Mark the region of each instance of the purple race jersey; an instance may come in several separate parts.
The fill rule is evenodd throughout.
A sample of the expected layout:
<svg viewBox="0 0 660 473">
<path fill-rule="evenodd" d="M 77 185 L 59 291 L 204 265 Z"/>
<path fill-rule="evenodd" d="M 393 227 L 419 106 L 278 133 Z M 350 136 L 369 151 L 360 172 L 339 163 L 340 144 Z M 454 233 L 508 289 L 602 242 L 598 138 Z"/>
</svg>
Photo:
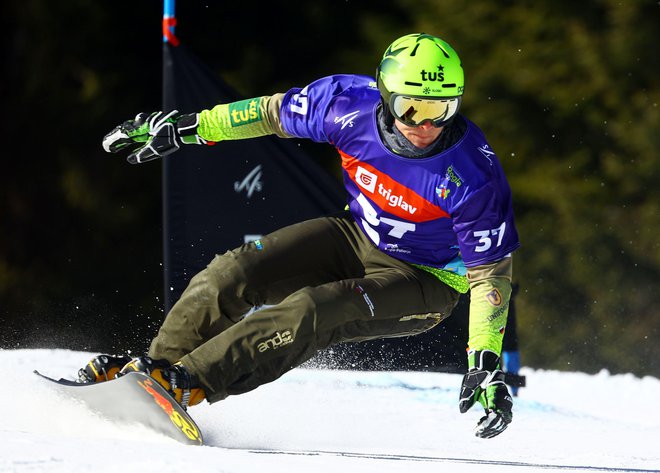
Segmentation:
<svg viewBox="0 0 660 473">
<path fill-rule="evenodd" d="M 317 80 L 303 89 L 295 88 L 286 93 L 280 112 L 283 128 L 289 135 L 333 144 L 341 155 L 345 187 L 351 196 L 350 211 L 366 235 L 384 252 L 400 260 L 465 274 L 465 268 L 500 260 L 519 246 L 512 209 L 511 192 L 500 164 L 480 129 L 467 119 L 467 132 L 454 146 L 430 157 L 418 159 L 405 158 L 394 153 L 385 146 L 378 133 L 376 110 L 381 99 L 374 78 L 358 75 L 335 75 Z"/>
</svg>

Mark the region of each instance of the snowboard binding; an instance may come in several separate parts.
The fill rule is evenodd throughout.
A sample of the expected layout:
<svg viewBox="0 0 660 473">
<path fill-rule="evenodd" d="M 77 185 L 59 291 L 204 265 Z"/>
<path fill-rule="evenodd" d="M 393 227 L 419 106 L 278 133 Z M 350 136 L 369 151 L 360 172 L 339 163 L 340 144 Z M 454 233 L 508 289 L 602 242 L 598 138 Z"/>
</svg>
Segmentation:
<svg viewBox="0 0 660 473">
<path fill-rule="evenodd" d="M 98 355 L 91 360 L 82 368 L 78 372 L 78 383 L 95 383 L 107 381 L 115 379 L 122 368 L 131 361 L 131 357 L 127 356 L 103 355 Z"/>
</svg>

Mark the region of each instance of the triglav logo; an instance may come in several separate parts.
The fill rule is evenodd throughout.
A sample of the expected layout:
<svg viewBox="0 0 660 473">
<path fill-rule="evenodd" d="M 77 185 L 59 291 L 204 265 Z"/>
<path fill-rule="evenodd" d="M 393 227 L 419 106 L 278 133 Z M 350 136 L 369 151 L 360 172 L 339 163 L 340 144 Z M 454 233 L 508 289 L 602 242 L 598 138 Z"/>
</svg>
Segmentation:
<svg viewBox="0 0 660 473">
<path fill-rule="evenodd" d="M 368 171 L 361 166 L 358 166 L 355 176 L 355 180 L 357 184 L 372 193 L 375 191 L 375 188 L 378 177 L 377 175 Z"/>
<path fill-rule="evenodd" d="M 340 123 L 342 124 L 341 129 L 343 129 L 347 126 L 349 127 L 353 127 L 354 125 L 353 119 L 356 118 L 359 113 L 359 110 L 352 112 L 341 117 L 335 117 L 334 122 L 335 124 Z"/>
<path fill-rule="evenodd" d="M 241 182 L 237 181 L 234 184 L 234 190 L 238 193 L 245 190 L 249 199 L 254 192 L 261 192 L 262 188 L 262 184 L 261 179 L 262 174 L 261 170 L 262 166 L 259 165 L 253 169 Z"/>
<path fill-rule="evenodd" d="M 393 193 L 392 189 L 387 188 L 381 184 L 379 184 L 378 189 L 378 193 L 385 198 L 389 206 L 394 207 L 398 207 L 411 214 L 414 214 L 418 208 L 405 201 L 403 196 L 399 194 Z"/>
</svg>

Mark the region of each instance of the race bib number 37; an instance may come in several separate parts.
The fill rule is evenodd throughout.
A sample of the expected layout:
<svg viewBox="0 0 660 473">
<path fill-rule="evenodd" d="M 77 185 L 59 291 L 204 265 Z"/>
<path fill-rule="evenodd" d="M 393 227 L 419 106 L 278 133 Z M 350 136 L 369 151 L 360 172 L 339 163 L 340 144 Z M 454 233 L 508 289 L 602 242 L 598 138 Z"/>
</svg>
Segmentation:
<svg viewBox="0 0 660 473">
<path fill-rule="evenodd" d="M 494 229 L 478 231 L 473 232 L 474 237 L 478 239 L 478 243 L 475 248 L 475 252 L 485 252 L 492 248 L 493 244 L 497 247 L 501 246 L 506 229 L 506 222 L 502 222 L 500 226 Z"/>
</svg>

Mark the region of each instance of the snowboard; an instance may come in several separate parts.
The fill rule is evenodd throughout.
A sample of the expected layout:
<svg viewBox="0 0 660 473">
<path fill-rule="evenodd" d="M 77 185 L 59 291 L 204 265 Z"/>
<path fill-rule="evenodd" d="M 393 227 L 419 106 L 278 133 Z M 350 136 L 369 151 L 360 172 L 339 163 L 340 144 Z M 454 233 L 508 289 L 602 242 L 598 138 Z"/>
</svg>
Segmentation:
<svg viewBox="0 0 660 473">
<path fill-rule="evenodd" d="M 44 375 L 35 370 L 35 373 L 65 395 L 80 401 L 91 410 L 107 420 L 141 425 L 187 445 L 203 445 L 202 433 L 194 421 L 187 412 L 160 384 L 145 373 L 131 372 L 113 380 L 99 383 L 80 383 L 64 379 L 54 379 Z"/>
</svg>

